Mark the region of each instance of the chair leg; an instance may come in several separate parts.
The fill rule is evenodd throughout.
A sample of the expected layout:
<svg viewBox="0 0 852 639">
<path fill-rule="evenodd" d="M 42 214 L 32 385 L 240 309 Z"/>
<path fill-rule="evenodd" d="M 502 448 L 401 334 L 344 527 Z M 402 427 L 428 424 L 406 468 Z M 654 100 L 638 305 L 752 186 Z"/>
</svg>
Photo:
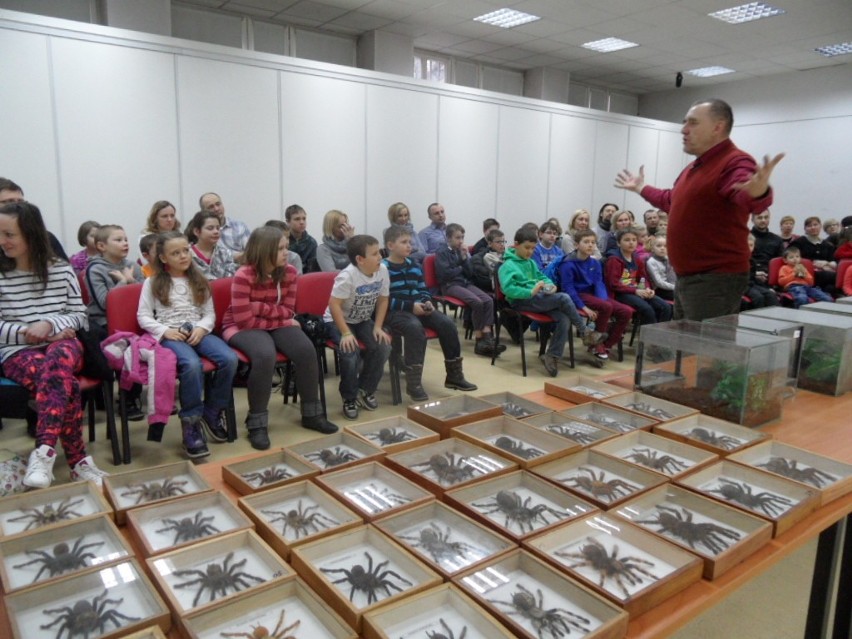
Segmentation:
<svg viewBox="0 0 852 639">
<path fill-rule="evenodd" d="M 523 321 L 523 317 L 519 314 L 517 315 L 518 333 L 520 336 L 520 345 L 522 360 L 522 376 L 527 377 L 527 368 L 525 352 Z"/>
<path fill-rule="evenodd" d="M 83 400 L 87 411 L 89 434 L 89 442 L 94 442 L 96 438 L 95 417 L 95 404 L 93 394 L 87 391 L 84 395 Z"/>
<path fill-rule="evenodd" d="M 568 334 L 569 361 L 569 367 L 573 369 L 575 366 L 575 355 L 574 350 L 573 335 L 571 331 L 569 331 Z"/>
<path fill-rule="evenodd" d="M 104 402 L 107 425 L 107 437 L 111 444 L 114 465 L 121 465 L 122 461 L 122 452 L 119 445 L 119 439 L 116 430 L 116 426 L 114 400 L 112 381 L 110 380 L 102 383 L 102 393 Z"/>
<path fill-rule="evenodd" d="M 228 442 L 234 442 L 237 437 L 237 428 L 235 404 L 233 390 L 230 394 L 229 401 L 226 411 L 226 416 L 228 435 Z"/>
<path fill-rule="evenodd" d="M 402 398 L 399 361 L 401 356 L 401 337 L 395 335 L 392 339 L 392 349 L 390 354 L 388 367 L 391 387 L 393 405 L 398 405 L 402 402 Z"/>
<path fill-rule="evenodd" d="M 123 460 L 125 464 L 131 464 L 131 448 L 129 432 L 129 422 L 127 418 L 127 406 L 126 391 L 119 389 L 119 411 L 121 423 L 121 432 L 123 456 Z"/>
<path fill-rule="evenodd" d="M 318 367 L 318 379 L 320 399 L 323 411 L 323 415 L 327 417 L 327 408 L 325 390 L 324 381 L 327 370 L 327 365 L 325 351 L 325 347 L 316 348 L 316 352 Z"/>
</svg>

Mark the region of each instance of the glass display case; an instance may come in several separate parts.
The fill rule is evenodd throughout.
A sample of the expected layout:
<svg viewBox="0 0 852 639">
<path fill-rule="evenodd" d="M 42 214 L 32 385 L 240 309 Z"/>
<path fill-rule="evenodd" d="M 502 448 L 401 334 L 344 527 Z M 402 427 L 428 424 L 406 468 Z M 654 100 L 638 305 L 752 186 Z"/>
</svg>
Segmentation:
<svg viewBox="0 0 852 639">
<path fill-rule="evenodd" d="M 702 413 L 747 426 L 756 426 L 781 418 L 783 398 L 789 393 L 789 367 L 794 345 L 788 338 L 685 320 L 642 326 L 638 348 L 634 380 L 635 388 L 645 394 L 698 409 Z"/>
<path fill-rule="evenodd" d="M 596 445 L 591 449 L 665 475 L 670 478 L 681 476 L 717 460 L 719 456 L 706 450 L 644 431 L 634 431 Z"/>
<path fill-rule="evenodd" d="M 501 392 L 492 394 L 479 396 L 479 398 L 491 403 L 501 406 L 505 415 L 512 418 L 520 419 L 549 412 L 553 409 L 537 403 L 510 392 Z"/>
<path fill-rule="evenodd" d="M 399 415 L 377 420 L 344 426 L 344 431 L 356 435 L 381 448 L 388 454 L 405 450 L 425 444 L 434 443 L 440 439 L 440 435 L 434 431 L 403 416 Z"/>
<path fill-rule="evenodd" d="M 723 457 L 772 438 L 770 434 L 705 415 L 699 414 L 660 424 L 654 426 L 653 433 L 700 448 L 707 450 Z"/>
<path fill-rule="evenodd" d="M 95 485 L 90 482 L 73 482 L 71 483 L 7 496 L 0 499 L 0 536 L 6 537 L 30 532 L 45 527 L 65 524 L 76 519 L 106 514 L 111 517 L 115 516 L 112 508 Z"/>
<path fill-rule="evenodd" d="M 569 372 L 564 374 L 560 374 L 559 378 L 545 381 L 544 389 L 545 393 L 576 404 L 580 404 L 593 401 L 600 401 L 609 397 L 629 392 L 629 390 L 616 385 L 601 381 L 597 378 Z"/>
<path fill-rule="evenodd" d="M 407 413 L 408 418 L 437 432 L 442 439 L 450 438 L 452 428 L 459 425 L 491 417 L 496 417 L 502 415 L 503 411 L 502 407 L 479 398 L 466 395 L 457 395 L 433 400 L 421 404 L 408 406 Z"/>
<path fill-rule="evenodd" d="M 278 487 L 288 484 L 309 479 L 319 474 L 320 469 L 285 450 L 281 450 L 262 455 L 238 462 L 227 464 L 222 467 L 222 477 L 224 481 L 236 490 L 239 494 L 243 495 Z"/>
<path fill-rule="evenodd" d="M 618 436 L 619 432 L 605 427 L 575 418 L 572 414 L 564 412 L 553 412 L 528 418 L 522 421 L 535 427 L 567 439 L 583 447 L 587 447 Z"/>
<path fill-rule="evenodd" d="M 385 454 L 381 448 L 357 436 L 344 431 L 298 443 L 283 449 L 319 468 L 323 473 L 381 459 Z"/>
</svg>

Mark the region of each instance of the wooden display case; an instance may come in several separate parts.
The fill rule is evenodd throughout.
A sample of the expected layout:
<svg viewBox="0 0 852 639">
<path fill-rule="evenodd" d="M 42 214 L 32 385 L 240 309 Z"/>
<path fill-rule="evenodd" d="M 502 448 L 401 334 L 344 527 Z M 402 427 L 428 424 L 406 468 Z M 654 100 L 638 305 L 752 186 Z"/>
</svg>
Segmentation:
<svg viewBox="0 0 852 639">
<path fill-rule="evenodd" d="M 104 492 L 115 510 L 116 520 L 122 526 L 126 520 L 126 512 L 130 509 L 155 503 L 161 503 L 189 495 L 212 490 L 190 461 L 184 461 L 176 463 L 152 467 L 106 476 L 103 481 Z"/>
<path fill-rule="evenodd" d="M 256 525 L 258 534 L 283 558 L 289 559 L 291 549 L 301 544 L 359 526 L 363 523 L 362 517 L 342 504 L 320 487 L 309 481 L 298 483 L 240 498 L 237 504 Z"/>
<path fill-rule="evenodd" d="M 615 396 L 631 392 L 622 387 L 602 381 L 598 378 L 574 373 L 561 374 L 558 379 L 545 381 L 544 389 L 545 393 L 576 404 L 600 401 Z"/>
<path fill-rule="evenodd" d="M 190 610 L 215 609 L 247 592 L 295 578 L 295 573 L 254 531 L 246 530 L 196 544 L 147 559 L 146 563 L 157 587 L 173 612 L 176 621 Z"/>
<path fill-rule="evenodd" d="M 622 639 L 627 631 L 628 615 L 610 601 L 568 577 L 527 550 L 517 548 L 509 554 L 458 575 L 453 581 L 487 610 L 499 618 L 516 636 L 537 639 L 544 637 L 582 636 L 586 639 Z"/>
<path fill-rule="evenodd" d="M 368 462 L 381 460 L 385 454 L 382 449 L 357 436 L 343 431 L 313 439 L 283 448 L 300 459 L 311 464 L 322 472 L 341 469 Z"/>
<path fill-rule="evenodd" d="M 637 413 L 621 409 L 605 403 L 591 402 L 563 410 L 561 413 L 572 419 L 576 419 L 620 434 L 639 429 L 644 430 L 649 430 L 660 421 L 645 416 L 641 416 Z M 614 399 L 621 396 L 615 396 Z"/>
<path fill-rule="evenodd" d="M 824 505 L 849 493 L 852 489 L 852 465 L 796 447 L 776 441 L 767 441 L 731 455 L 728 459 L 798 482 L 819 493 L 820 499 L 819 506 Z"/>
<path fill-rule="evenodd" d="M 533 468 L 532 472 L 568 490 L 602 509 L 607 510 L 643 492 L 667 482 L 666 478 L 661 474 L 639 468 L 635 465 L 595 451 L 586 449 L 578 453 Z"/>
<path fill-rule="evenodd" d="M 604 403 L 653 419 L 658 422 L 664 422 L 700 413 L 697 409 L 661 399 L 649 394 L 638 392 L 634 392 L 611 397 L 601 400 Z"/>
<path fill-rule="evenodd" d="M 717 455 L 703 449 L 644 431 L 634 431 L 594 446 L 592 450 L 612 456 L 664 475 L 670 478 L 678 477 L 719 460 Z"/>
<path fill-rule="evenodd" d="M 769 542 L 772 537 L 772 525 L 764 520 L 677 486 L 664 485 L 625 503 L 612 512 L 662 537 L 701 557 L 704 563 L 703 577 L 712 580 L 722 575 Z"/>
<path fill-rule="evenodd" d="M 364 639 L 411 639 L 424 637 L 438 639 L 511 639 L 514 635 L 501 625 L 499 621 L 481 608 L 455 585 L 446 583 L 364 615 L 363 634 Z"/>
<path fill-rule="evenodd" d="M 20 535 L 0 540 L 0 578 L 6 594 L 59 579 L 107 564 L 125 560 L 134 555 L 133 550 L 110 518 L 105 513 L 98 516 L 73 520 L 61 526 L 38 529 L 26 535 Z"/>
<path fill-rule="evenodd" d="M 770 439 L 770 434 L 702 414 L 697 414 L 691 416 L 655 425 L 652 431 L 656 434 L 689 444 L 710 451 L 722 457 Z"/>
<path fill-rule="evenodd" d="M 293 549 L 291 560 L 294 568 L 306 583 L 352 627 L 360 633 L 362 627 L 362 615 L 373 610 L 440 584 L 441 577 L 409 552 L 369 524 L 351 530 L 305 544 Z M 371 589 L 358 588 L 360 570 L 374 575 L 384 587 Z"/>
<path fill-rule="evenodd" d="M 527 468 L 547 462 L 580 449 L 579 445 L 563 437 L 545 432 L 541 429 L 514 418 L 505 415 L 492 418 L 459 426 L 453 429 L 454 436 L 494 452 L 515 462 L 522 468 Z"/>
<path fill-rule="evenodd" d="M 123 635 L 123 639 L 168 639 L 159 626 L 152 626 L 128 635 Z"/>
<path fill-rule="evenodd" d="M 763 471 L 729 461 L 724 460 L 676 480 L 677 484 L 770 521 L 773 525 L 773 536 L 778 536 L 806 517 L 819 506 L 819 494 L 813 489 Z"/>
<path fill-rule="evenodd" d="M 704 565 L 700 558 L 627 521 L 604 514 L 592 515 L 524 541 L 524 546 L 625 609 L 632 616 L 647 611 L 700 579 Z"/>
<path fill-rule="evenodd" d="M 74 482 L 40 490 L 15 494 L 0 498 L 0 536 L 5 537 L 26 533 L 45 527 L 65 524 L 72 520 L 105 514 L 111 518 L 115 517 L 112 507 L 107 502 L 95 484 L 88 482 Z"/>
<path fill-rule="evenodd" d="M 433 443 L 439 440 L 440 436 L 433 430 L 404 417 L 398 415 L 368 422 L 346 425 L 343 430 L 362 438 L 374 445 L 378 446 L 388 454 L 398 452 L 426 444 Z"/>
<path fill-rule="evenodd" d="M 501 392 L 485 395 L 480 395 L 479 398 L 485 401 L 499 405 L 502 409 L 504 415 L 516 419 L 521 419 L 549 412 L 551 412 L 551 408 L 524 398 L 522 396 L 509 392 Z"/>
<path fill-rule="evenodd" d="M 280 450 L 274 452 L 231 464 L 227 464 L 222 467 L 222 474 L 223 480 L 241 495 L 251 494 L 293 483 L 310 479 L 320 473 L 319 469 L 314 465 L 309 463 L 285 450 Z"/>
<path fill-rule="evenodd" d="M 439 496 L 446 490 L 486 478 L 496 476 L 517 469 L 517 463 L 490 451 L 457 438 L 450 438 L 431 444 L 388 456 L 385 461 L 393 469 Z"/>
<path fill-rule="evenodd" d="M 435 501 L 379 520 L 374 526 L 415 554 L 446 579 L 467 568 L 511 550 L 516 545 L 508 539 L 442 503 Z"/>
<path fill-rule="evenodd" d="M 451 429 L 460 425 L 492 417 L 500 416 L 503 412 L 501 407 L 476 397 L 465 395 L 457 395 L 449 397 L 433 400 L 417 405 L 408 405 L 406 417 L 438 433 L 441 439 L 445 439 L 451 436 Z"/>
<path fill-rule="evenodd" d="M 433 500 L 435 495 L 390 469 L 376 462 L 372 462 L 351 468 L 325 474 L 314 481 L 347 506 L 358 513 L 368 522 Z"/>
<path fill-rule="evenodd" d="M 170 612 L 134 558 L 126 561 L 8 595 L 5 602 L 11 625 L 13 639 L 29 639 L 44 637 L 50 632 L 58 639 L 66 629 L 69 633 L 68 637 L 96 636 L 100 639 L 115 639 L 156 624 L 165 634 L 171 627 Z M 73 633 L 67 624 L 75 619 L 73 610 L 92 609 L 99 611 L 97 619 Z M 103 622 L 104 631 L 100 633 L 99 622 Z"/>
<path fill-rule="evenodd" d="M 200 541 L 254 527 L 253 523 L 226 497 L 218 491 L 213 491 L 185 497 L 168 502 L 134 509 L 127 512 L 127 526 L 132 536 L 142 550 L 144 557 L 148 557 L 196 543 Z"/>
<path fill-rule="evenodd" d="M 301 637 L 313 639 L 357 639 L 358 635 L 311 590 L 299 577 L 243 596 L 215 608 L 187 614 L 181 621 L 183 635 L 189 639 L 220 639 L 224 637 L 243 637 L 250 639 Z"/>
<path fill-rule="evenodd" d="M 577 419 L 571 415 L 564 412 L 552 412 L 547 414 L 536 416 L 522 420 L 526 423 L 552 434 L 562 437 L 583 447 L 588 447 L 600 442 L 616 437 L 620 433 L 602 426 Z"/>
</svg>

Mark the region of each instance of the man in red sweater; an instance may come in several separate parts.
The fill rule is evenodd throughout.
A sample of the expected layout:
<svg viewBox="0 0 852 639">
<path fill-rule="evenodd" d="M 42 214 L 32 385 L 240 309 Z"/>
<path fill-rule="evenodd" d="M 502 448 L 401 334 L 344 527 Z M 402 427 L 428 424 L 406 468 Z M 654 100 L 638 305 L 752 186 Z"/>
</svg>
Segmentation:
<svg viewBox="0 0 852 639">
<path fill-rule="evenodd" d="M 684 118 L 682 131 L 684 152 L 697 157 L 682 172 L 671 189 L 661 189 L 644 184 L 644 165 L 635 175 L 625 168 L 615 178 L 615 186 L 637 193 L 654 206 L 668 212 L 668 257 L 678 277 L 675 293 L 674 317 L 700 321 L 709 318 L 738 312 L 741 298 L 747 287 L 749 273 L 748 224 L 750 213 L 763 211 L 771 205 L 773 197 L 769 181 L 772 171 L 785 154 L 765 158 L 760 167 L 751 156 L 737 148 L 729 138 L 734 121 L 731 107 L 722 100 L 713 99 L 694 103 Z"/>
</svg>

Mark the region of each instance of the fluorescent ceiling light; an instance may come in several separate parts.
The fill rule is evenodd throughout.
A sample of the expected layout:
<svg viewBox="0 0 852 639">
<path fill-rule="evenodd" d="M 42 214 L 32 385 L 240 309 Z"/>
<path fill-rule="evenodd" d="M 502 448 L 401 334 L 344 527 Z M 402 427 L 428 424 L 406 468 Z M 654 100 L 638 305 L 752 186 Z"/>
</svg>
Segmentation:
<svg viewBox="0 0 852 639">
<path fill-rule="evenodd" d="M 698 77 L 711 77 L 735 72 L 735 70 L 722 66 L 710 66 L 708 67 L 699 68 L 686 71 L 689 74 Z"/>
<path fill-rule="evenodd" d="M 751 2 L 745 4 L 711 13 L 708 14 L 709 16 L 731 24 L 738 24 L 779 15 L 786 13 L 785 10 L 774 7 L 761 2 Z"/>
<path fill-rule="evenodd" d="M 852 42 L 846 42 L 842 43 L 815 48 L 814 51 L 826 57 L 830 57 L 852 53 Z"/>
<path fill-rule="evenodd" d="M 510 9 L 504 8 L 474 18 L 474 21 L 478 21 L 483 23 L 502 28 L 510 28 L 541 19 L 540 17 L 530 14 Z"/>
<path fill-rule="evenodd" d="M 617 38 L 611 37 L 595 41 L 584 43 L 582 47 L 592 50 L 605 53 L 640 46 L 636 43 Z"/>
</svg>

